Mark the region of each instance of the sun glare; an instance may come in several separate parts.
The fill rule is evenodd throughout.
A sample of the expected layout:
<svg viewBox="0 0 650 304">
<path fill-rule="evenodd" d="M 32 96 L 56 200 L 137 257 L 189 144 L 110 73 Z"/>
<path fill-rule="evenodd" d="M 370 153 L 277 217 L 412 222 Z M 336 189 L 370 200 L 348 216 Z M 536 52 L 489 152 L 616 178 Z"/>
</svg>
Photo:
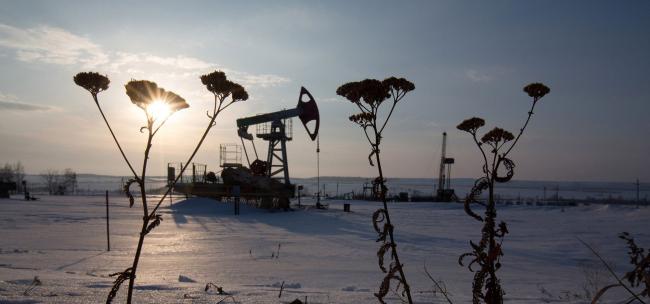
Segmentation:
<svg viewBox="0 0 650 304">
<path fill-rule="evenodd" d="M 164 119 L 172 113 L 168 104 L 160 100 L 156 100 L 147 107 L 147 110 L 148 114 L 156 120 L 160 119 Z"/>
</svg>

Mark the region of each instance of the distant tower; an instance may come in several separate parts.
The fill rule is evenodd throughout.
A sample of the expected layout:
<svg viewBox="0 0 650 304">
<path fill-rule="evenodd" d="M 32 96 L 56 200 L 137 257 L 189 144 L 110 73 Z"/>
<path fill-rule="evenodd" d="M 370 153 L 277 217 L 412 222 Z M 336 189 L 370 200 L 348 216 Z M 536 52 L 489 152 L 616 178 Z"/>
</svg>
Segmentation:
<svg viewBox="0 0 650 304">
<path fill-rule="evenodd" d="M 440 164 L 438 182 L 436 201 L 445 202 L 456 201 L 457 199 L 455 193 L 450 184 L 451 166 L 455 162 L 454 158 L 446 158 L 446 141 L 447 133 L 443 131 L 442 147 Z"/>
<path fill-rule="evenodd" d="M 440 194 L 440 190 L 444 189 L 445 183 L 445 170 L 446 139 L 447 133 L 443 131 L 441 158 L 439 170 L 438 187 L 438 191 Z"/>
</svg>

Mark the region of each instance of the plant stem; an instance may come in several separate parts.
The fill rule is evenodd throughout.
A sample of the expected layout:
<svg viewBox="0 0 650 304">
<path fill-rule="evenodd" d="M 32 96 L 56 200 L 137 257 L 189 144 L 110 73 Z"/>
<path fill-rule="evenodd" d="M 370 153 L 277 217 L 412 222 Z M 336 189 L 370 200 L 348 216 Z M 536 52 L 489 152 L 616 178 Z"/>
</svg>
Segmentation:
<svg viewBox="0 0 650 304">
<path fill-rule="evenodd" d="M 586 247 L 601 261 L 608 271 L 627 292 L 631 294 L 632 297 L 641 303 L 646 303 L 641 299 L 626 285 L 624 283 L 621 278 L 617 275 L 611 267 L 594 248 L 580 238 L 576 238 Z"/>
<path fill-rule="evenodd" d="M 493 256 L 496 250 L 495 233 L 495 226 L 496 210 L 494 196 L 494 178 L 497 172 L 495 167 L 489 183 L 489 188 L 488 205 L 485 214 L 485 223 L 484 230 L 487 230 L 489 235 L 488 242 L 488 270 L 490 277 L 491 284 L 495 287 L 499 285 L 496 273 L 495 262 L 498 257 L 498 253 Z M 488 299 L 489 303 L 493 304 L 502 303 L 503 301 L 500 288 L 498 288 L 499 294 L 493 292 L 492 298 Z"/>
<path fill-rule="evenodd" d="M 514 147 L 517 143 L 523 133 L 529 122 L 533 114 L 533 111 L 538 100 L 539 99 L 537 99 L 533 101 L 530 111 L 528 112 L 528 116 L 522 128 L 521 128 L 519 133 L 514 141 L 507 151 L 503 154 L 502 153 L 502 157 L 506 157 L 506 156 Z"/>
<path fill-rule="evenodd" d="M 174 185 L 176 184 L 195 156 L 209 132 L 214 125 L 214 123 L 218 115 L 225 107 L 221 109 L 222 98 L 219 102 L 219 106 L 212 116 L 210 121 L 199 142 L 195 148 L 191 155 L 185 163 L 180 172 L 175 179 L 167 189 L 163 196 L 160 199 L 153 209 L 150 214 L 154 215 L 157 210 L 164 200 L 169 194 Z M 228 107 L 232 102 L 225 106 Z M 216 104 L 216 98 L 215 101 Z"/>
<path fill-rule="evenodd" d="M 401 277 L 403 281 L 403 287 L 408 299 L 408 303 L 413 303 L 409 286 L 398 255 L 396 243 L 394 240 L 393 231 L 393 226 L 390 219 L 386 197 L 385 189 L 386 189 L 384 180 L 382 167 L 380 159 L 379 140 L 381 136 L 378 132 L 374 124 L 373 123 L 373 128 L 375 135 L 375 141 L 377 144 L 375 148 L 375 153 L 380 182 L 380 196 L 382 200 L 385 213 L 386 222 L 390 227 L 389 231 L 389 235 L 392 253 L 394 254 L 395 261 L 398 267 L 399 272 Z"/>
<path fill-rule="evenodd" d="M 429 272 L 426 266 L 426 264 L 425 262 L 424 269 L 425 273 L 428 277 L 434 284 L 443 295 L 449 304 L 453 304 L 453 303 L 449 297 L 445 287 L 445 289 L 442 288 L 442 287 L 432 276 Z"/>
<path fill-rule="evenodd" d="M 136 172 L 128 159 L 125 154 L 122 148 L 111 127 L 100 105 L 99 104 L 98 99 L 96 94 L 92 94 L 92 96 L 99 110 L 102 117 L 112 136 L 120 152 L 131 171 L 135 178 L 139 180 L 139 178 Z"/>
<path fill-rule="evenodd" d="M 486 175 L 489 174 L 488 163 L 486 154 L 481 144 L 478 140 L 475 132 L 471 133 L 472 136 L 474 141 L 479 149 L 483 157 L 484 161 L 483 171 Z"/>
<path fill-rule="evenodd" d="M 133 289 L 135 281 L 138 264 L 143 245 L 147 227 L 150 219 L 148 212 L 146 192 L 145 184 L 146 172 L 150 150 L 152 145 L 151 143 L 153 138 L 151 121 L 148 122 L 148 137 L 146 149 L 145 148 L 143 163 L 140 186 L 142 203 L 143 205 L 143 224 L 141 230 L 137 247 L 132 266 L 131 274 L 129 281 L 127 300 L 127 304 L 131 304 L 132 300 Z"/>
</svg>

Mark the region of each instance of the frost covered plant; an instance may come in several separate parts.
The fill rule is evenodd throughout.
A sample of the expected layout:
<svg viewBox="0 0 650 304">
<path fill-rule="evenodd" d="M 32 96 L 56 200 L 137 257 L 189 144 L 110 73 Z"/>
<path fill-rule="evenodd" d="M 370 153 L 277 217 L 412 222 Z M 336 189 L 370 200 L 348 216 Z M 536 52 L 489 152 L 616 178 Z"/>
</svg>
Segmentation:
<svg viewBox="0 0 650 304">
<path fill-rule="evenodd" d="M 371 152 L 368 157 L 370 165 L 374 167 L 373 158 L 375 158 L 379 175 L 378 179 L 380 188 L 379 196 L 383 203 L 383 208 L 377 210 L 373 215 L 373 226 L 378 234 L 377 242 L 382 243 L 377 253 L 380 268 L 386 275 L 381 283 L 379 291 L 375 295 L 381 303 L 385 303 L 384 298 L 390 289 L 390 281 L 397 281 L 398 285 L 395 290 L 402 288 L 402 296 L 405 296 L 408 303 L 413 303 L 410 290 L 398 255 L 396 243 L 393 234 L 394 228 L 389 215 L 386 197 L 387 189 L 380 159 L 380 144 L 382 137 L 382 133 L 398 102 L 409 92 L 415 89 L 414 84 L 403 78 L 390 77 L 382 81 L 374 79 L 366 79 L 362 81 L 346 83 L 337 89 L 336 93 L 352 102 L 362 112 L 349 117 L 350 121 L 358 125 L 363 129 L 365 136 L 371 147 Z M 387 100 L 392 101 L 389 111 L 382 124 L 378 118 L 379 107 Z M 384 258 L 386 254 L 390 254 L 391 262 L 387 270 L 384 264 Z"/>
<path fill-rule="evenodd" d="M 157 86 L 155 82 L 144 80 L 133 80 L 125 85 L 126 93 L 132 102 L 134 104 L 143 110 L 146 120 L 146 125 L 140 128 L 140 132 L 147 134 L 147 142 L 145 147 L 142 168 L 140 174 L 135 170 L 122 148 L 107 119 L 98 100 L 98 94 L 108 89 L 110 81 L 106 76 L 93 72 L 83 72 L 74 76 L 74 82 L 90 92 L 94 101 L 122 156 L 133 176 L 124 186 L 125 193 L 129 199 L 130 208 L 134 205 L 135 199 L 129 188 L 134 184 L 138 185 L 141 195 L 143 221 L 132 265 L 123 271 L 111 274 L 115 279 L 114 284 L 107 298 L 107 303 L 112 302 L 120 287 L 125 281 L 129 280 L 127 299 L 127 303 L 131 303 L 136 274 L 145 236 L 161 223 L 162 217 L 157 211 L 163 201 L 170 192 L 174 184 L 178 181 L 193 159 L 214 124 L 218 114 L 233 103 L 248 99 L 248 94 L 242 86 L 228 80 L 223 72 L 216 71 L 209 74 L 201 76 L 201 81 L 214 95 L 214 105 L 212 110 L 207 112 L 210 120 L 201 138 L 194 149 L 189 158 L 165 193 L 151 209 L 147 198 L 145 186 L 148 160 L 152 146 L 153 138 L 171 115 L 178 111 L 189 107 L 186 101 L 178 95 Z M 225 100 L 230 96 L 230 101 Z"/>
<path fill-rule="evenodd" d="M 647 303 L 640 297 L 650 298 L 650 250 L 646 251 L 646 249 L 639 247 L 629 233 L 623 232 L 618 236 L 627 243 L 629 260 L 634 269 L 629 271 L 621 278 L 615 273 L 610 265 L 589 245 L 585 241 L 580 240 L 588 249 L 597 256 L 617 282 L 601 288 L 593 298 L 591 303 L 596 303 L 608 290 L 619 287 L 623 288 L 630 294 L 629 298 L 625 300 L 625 303 L 631 303 L 635 301 L 642 303 Z M 641 292 L 635 292 L 632 288 L 638 288 L 641 287 Z M 626 280 L 629 286 L 623 281 Z"/>
<path fill-rule="evenodd" d="M 496 272 L 501 268 L 500 259 L 503 255 L 502 246 L 503 238 L 508 232 L 507 226 L 505 222 L 496 223 L 497 212 L 494 195 L 495 183 L 504 183 L 509 181 L 513 178 L 515 164 L 508 156 L 525 130 L 533 114 L 533 110 L 540 99 L 550 92 L 549 88 L 541 83 L 532 83 L 522 89 L 533 99 L 526 121 L 516 137 L 512 133 L 500 128 L 495 128 L 483 135 L 479 140 L 476 132 L 486 124 L 482 118 L 474 117 L 463 121 L 456 127 L 460 130 L 467 132 L 471 135 L 483 158 L 482 177 L 476 180 L 472 189 L 466 198 L 464 204 L 464 208 L 467 214 L 478 221 L 483 222 L 482 236 L 478 244 L 470 241 L 472 251 L 461 255 L 458 263 L 463 266 L 465 259 L 470 258 L 468 269 L 475 273 L 473 283 L 473 303 L 502 303 L 504 292 Z M 485 209 L 483 217 L 472 210 L 472 204 L 482 205 Z M 484 190 L 488 190 L 487 202 L 480 202 L 478 198 Z M 500 174 L 504 169 L 505 175 Z"/>
</svg>

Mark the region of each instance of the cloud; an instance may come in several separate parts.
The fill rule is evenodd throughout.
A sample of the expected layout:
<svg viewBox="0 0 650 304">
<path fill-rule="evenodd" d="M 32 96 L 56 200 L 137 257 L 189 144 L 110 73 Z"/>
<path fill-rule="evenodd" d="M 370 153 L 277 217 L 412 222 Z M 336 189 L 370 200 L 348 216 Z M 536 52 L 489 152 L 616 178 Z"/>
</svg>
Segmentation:
<svg viewBox="0 0 650 304">
<path fill-rule="evenodd" d="M 163 57 L 145 53 L 116 52 L 108 66 L 111 71 L 119 71 L 126 67 L 132 68 L 137 65 L 154 65 L 183 70 L 201 70 L 210 68 L 216 65 L 196 58 L 178 55 L 174 57 Z"/>
<path fill-rule="evenodd" d="M 487 82 L 493 79 L 492 78 L 492 77 L 486 73 L 477 71 L 478 70 L 470 69 L 465 72 L 465 76 L 470 80 L 474 82 Z"/>
<path fill-rule="evenodd" d="M 86 38 L 78 36 L 63 29 L 47 26 L 43 26 L 27 29 L 23 29 L 0 23 L 0 47 L 11 49 L 15 51 L 16 59 L 24 62 L 43 63 L 65 65 L 79 65 L 84 68 L 90 68 L 108 71 L 114 74 L 124 74 L 130 77 L 149 77 L 163 74 L 168 78 L 196 79 L 197 71 L 204 72 L 215 69 L 223 70 L 233 79 L 248 87 L 271 87 L 290 82 L 289 78 L 271 74 L 254 74 L 246 72 L 233 70 L 198 58 L 181 55 L 167 57 L 149 53 L 136 53 L 117 51 L 107 51 L 97 44 Z"/>
<path fill-rule="evenodd" d="M 0 24 L 0 46 L 16 50 L 16 59 L 27 62 L 41 62 L 53 64 L 79 64 L 85 67 L 93 67 L 108 62 L 108 55 L 102 50 L 100 46 L 87 39 L 68 32 L 62 29 L 46 26 L 41 26 L 29 29 L 22 29 L 3 24 Z"/>
<path fill-rule="evenodd" d="M 228 77 L 242 84 L 247 87 L 251 86 L 270 87 L 281 85 L 290 82 L 289 78 L 271 74 L 253 74 L 234 70 L 217 65 L 197 58 L 179 55 L 172 57 L 163 57 L 147 53 L 138 53 L 118 52 L 115 56 L 116 59 L 111 61 L 109 68 L 110 71 L 115 72 L 125 71 L 129 74 L 147 76 L 154 74 L 163 74 L 167 77 L 174 78 L 197 78 L 196 71 L 222 70 L 228 74 Z"/>
<path fill-rule="evenodd" d="M 47 111 L 55 109 L 48 106 L 33 104 L 25 103 L 18 101 L 16 95 L 6 94 L 0 92 L 0 111 L 4 110 L 25 111 Z"/>
<path fill-rule="evenodd" d="M 228 74 L 231 75 L 232 79 L 238 82 L 240 82 L 245 86 L 250 86 L 271 87 L 278 86 L 290 82 L 289 78 L 271 74 L 251 74 L 243 72 L 234 71 L 226 69 L 222 69 Z"/>
<path fill-rule="evenodd" d="M 322 98 L 318 99 L 319 102 L 330 103 L 345 101 L 347 101 L 342 97 L 325 97 L 327 98 Z"/>
</svg>

